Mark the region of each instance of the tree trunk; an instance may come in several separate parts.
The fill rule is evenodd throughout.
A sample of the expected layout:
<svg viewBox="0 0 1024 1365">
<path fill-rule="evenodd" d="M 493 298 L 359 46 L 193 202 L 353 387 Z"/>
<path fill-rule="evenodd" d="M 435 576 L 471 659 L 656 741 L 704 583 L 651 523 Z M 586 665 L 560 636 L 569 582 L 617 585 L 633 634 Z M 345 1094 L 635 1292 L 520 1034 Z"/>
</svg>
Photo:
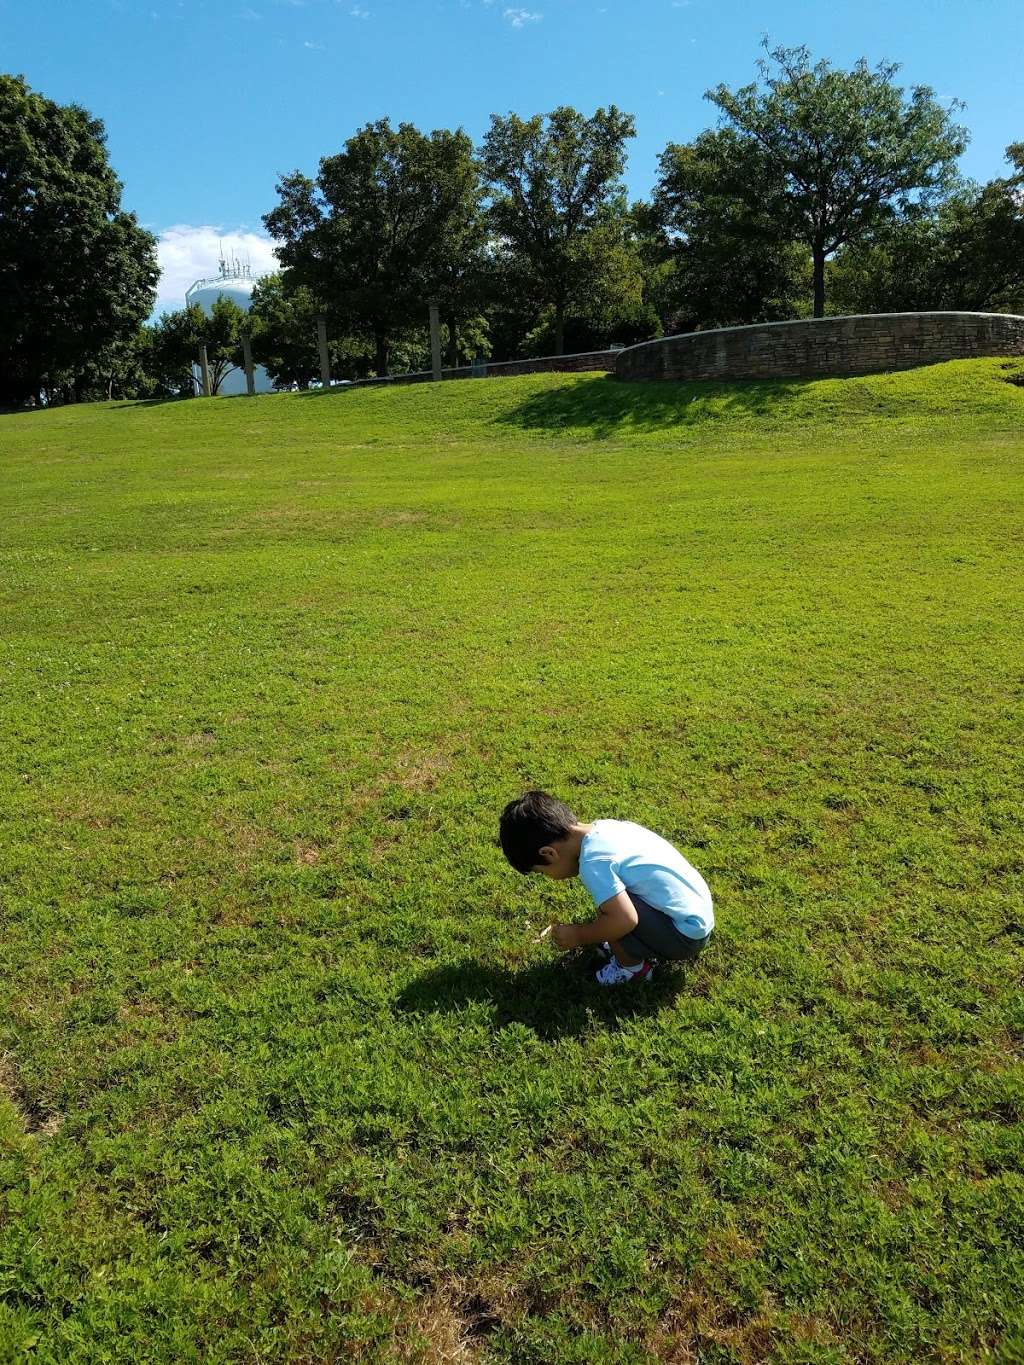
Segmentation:
<svg viewBox="0 0 1024 1365">
<path fill-rule="evenodd" d="M 378 377 L 384 377 L 388 374 L 389 352 L 388 338 L 384 333 L 377 331 L 375 335 L 375 366 Z"/>
<path fill-rule="evenodd" d="M 565 305 L 560 300 L 555 307 L 555 354 L 560 357 L 564 352 Z"/>
<path fill-rule="evenodd" d="M 812 247 L 813 259 L 813 282 L 814 298 L 813 317 L 818 318 L 824 317 L 824 308 L 825 290 L 824 277 L 825 255 L 823 247 L 817 244 Z"/>
</svg>

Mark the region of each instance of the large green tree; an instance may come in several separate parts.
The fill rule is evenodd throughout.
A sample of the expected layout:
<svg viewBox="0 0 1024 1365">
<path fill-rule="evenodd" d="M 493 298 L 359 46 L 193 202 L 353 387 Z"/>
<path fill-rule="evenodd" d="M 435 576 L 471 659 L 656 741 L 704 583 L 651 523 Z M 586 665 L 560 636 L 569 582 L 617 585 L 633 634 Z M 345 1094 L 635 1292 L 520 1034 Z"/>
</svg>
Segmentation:
<svg viewBox="0 0 1024 1365">
<path fill-rule="evenodd" d="M 843 310 L 877 312 L 928 309 L 1024 312 L 1024 144 L 1017 143 L 1006 149 L 1012 173 L 981 186 L 965 183 L 929 216 L 896 221 L 867 241 L 840 253 L 830 267 L 830 290 Z"/>
<path fill-rule="evenodd" d="M 275 384 L 283 388 L 295 384 L 307 389 L 311 383 L 319 383 L 321 375 L 317 328 L 318 303 L 310 291 L 301 285 L 289 288 L 283 273 L 274 273 L 260 280 L 253 292 L 249 321 L 255 362 L 264 366 Z M 365 376 L 373 358 L 369 343 L 358 338 L 332 336 L 327 340 L 332 377 L 353 378 Z"/>
<path fill-rule="evenodd" d="M 631 241 L 621 176 L 625 165 L 625 143 L 635 132 L 634 118 L 611 105 L 588 118 L 567 105 L 525 120 L 516 115 L 494 116 L 482 147 L 482 166 L 490 191 L 489 219 L 500 249 L 506 258 L 505 276 L 517 298 L 529 298 L 538 309 L 550 308 L 554 321 L 554 344 L 557 355 L 563 352 L 566 319 L 600 295 L 604 312 L 638 305 L 639 271 L 629 260 Z"/>
<path fill-rule="evenodd" d="M 826 60 L 812 64 L 808 48 L 775 48 L 759 66 L 761 80 L 734 91 L 721 84 L 705 95 L 722 112 L 724 136 L 704 140 L 700 154 L 709 161 L 717 199 L 730 201 L 736 218 L 749 217 L 753 237 L 760 222 L 772 224 L 765 243 L 801 242 L 811 256 L 814 316 L 825 313 L 825 261 L 840 248 L 864 240 L 887 222 L 925 208 L 952 188 L 956 178 L 956 161 L 967 145 L 967 135 L 926 86 L 914 87 L 909 95 L 893 82 L 899 65 L 883 62 L 873 69 L 862 59 L 849 71 L 834 69 Z M 662 158 L 663 175 L 670 183 L 682 150 L 670 145 Z M 688 211 L 685 196 L 677 196 L 677 229 L 686 232 Z"/>
<path fill-rule="evenodd" d="M 147 367 L 159 393 L 171 396 L 195 396 L 197 389 L 194 368 L 198 354 L 198 338 L 204 323 L 203 311 L 194 303 L 184 309 L 163 313 L 147 331 Z"/>
<path fill-rule="evenodd" d="M 211 383 L 211 394 L 216 395 L 228 374 L 242 365 L 241 337 L 244 331 L 248 330 L 247 314 L 231 299 L 222 295 L 214 301 L 209 316 L 203 312 L 194 333 L 196 342 L 205 344 Z"/>
<path fill-rule="evenodd" d="M 691 144 L 671 145 L 661 156 L 661 171 L 651 212 L 652 219 L 661 225 L 674 270 L 662 283 L 662 307 L 667 325 L 674 331 L 784 320 L 798 314 L 810 271 L 807 249 L 783 236 L 771 209 L 776 187 L 756 149 L 728 128 L 703 131 Z M 752 192 L 761 176 L 764 181 L 761 196 Z"/>
<path fill-rule="evenodd" d="M 181 396 L 194 396 L 198 391 L 197 371 L 200 345 L 206 345 L 212 395 L 216 395 L 228 373 L 242 365 L 241 335 L 251 328 L 247 316 L 234 301 L 224 295 L 216 299 L 208 316 L 196 303 L 184 309 L 163 314 L 148 332 L 147 364 L 151 379 L 159 392 Z"/>
<path fill-rule="evenodd" d="M 61 106 L 32 91 L 22 77 L 0 74 L 0 404 L 16 405 L 53 388 L 75 397 L 97 354 L 133 335 L 152 307 L 158 275 L 155 241 L 120 204 L 122 186 L 108 163 L 103 124 L 77 105 Z"/>
<path fill-rule="evenodd" d="M 407 122 L 394 129 L 386 118 L 363 128 L 347 141 L 344 152 L 321 160 L 315 181 L 297 171 L 278 182 L 279 205 L 262 219 L 270 232 L 282 242 L 277 253 L 293 287 L 306 287 L 328 313 L 335 332 L 367 334 L 373 341 L 377 374 L 387 374 L 390 349 L 405 330 L 423 321 L 430 297 L 438 296 L 449 318 L 464 308 L 472 315 L 477 306 L 453 285 L 453 260 L 479 240 L 481 186 L 470 140 L 463 131 L 436 130 L 427 136 Z"/>
</svg>

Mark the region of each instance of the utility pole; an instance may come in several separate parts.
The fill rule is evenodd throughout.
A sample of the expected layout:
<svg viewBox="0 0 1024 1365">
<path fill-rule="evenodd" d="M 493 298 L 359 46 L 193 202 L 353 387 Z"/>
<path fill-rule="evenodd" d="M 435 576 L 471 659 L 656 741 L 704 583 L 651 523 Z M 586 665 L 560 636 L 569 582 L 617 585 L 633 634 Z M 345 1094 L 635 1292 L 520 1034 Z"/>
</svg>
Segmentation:
<svg viewBox="0 0 1024 1365">
<path fill-rule="evenodd" d="M 200 365 L 202 377 L 202 392 L 204 397 L 211 398 L 211 381 L 207 350 L 207 344 L 201 343 L 199 348 L 200 356 Z"/>
<path fill-rule="evenodd" d="M 438 299 L 430 299 L 429 304 L 429 316 L 432 363 L 432 379 L 439 382 L 442 377 L 441 342 L 440 334 L 439 303 Z"/>
<path fill-rule="evenodd" d="M 255 393 L 255 381 L 250 334 L 242 333 L 241 340 L 243 355 L 243 359 L 248 395 L 252 397 Z"/>
<path fill-rule="evenodd" d="M 317 331 L 322 383 L 324 388 L 330 390 L 330 367 L 326 328 L 326 318 L 323 314 L 317 316 Z"/>
</svg>

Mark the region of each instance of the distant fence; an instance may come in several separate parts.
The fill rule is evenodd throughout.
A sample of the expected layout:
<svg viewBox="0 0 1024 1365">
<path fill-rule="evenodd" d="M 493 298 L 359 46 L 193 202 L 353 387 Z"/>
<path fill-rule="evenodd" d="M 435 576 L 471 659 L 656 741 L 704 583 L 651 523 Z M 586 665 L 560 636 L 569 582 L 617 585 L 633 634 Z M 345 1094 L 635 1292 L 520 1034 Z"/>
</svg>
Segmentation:
<svg viewBox="0 0 1024 1365">
<path fill-rule="evenodd" d="M 838 377 L 906 369 L 950 360 L 987 356 L 1024 355 L 1024 317 L 1000 314 L 933 311 L 927 312 L 848 316 L 718 329 L 684 334 L 642 343 L 619 352 L 615 369 L 619 379 L 724 380 Z"/>
<path fill-rule="evenodd" d="M 493 362 L 481 361 L 469 366 L 441 369 L 441 380 L 506 377 L 522 374 L 549 372 L 564 372 L 615 371 L 617 357 L 623 353 L 620 349 L 511 361 Z M 432 382 L 433 371 L 428 370 L 355 381 L 353 386 L 375 386 Z"/>
</svg>

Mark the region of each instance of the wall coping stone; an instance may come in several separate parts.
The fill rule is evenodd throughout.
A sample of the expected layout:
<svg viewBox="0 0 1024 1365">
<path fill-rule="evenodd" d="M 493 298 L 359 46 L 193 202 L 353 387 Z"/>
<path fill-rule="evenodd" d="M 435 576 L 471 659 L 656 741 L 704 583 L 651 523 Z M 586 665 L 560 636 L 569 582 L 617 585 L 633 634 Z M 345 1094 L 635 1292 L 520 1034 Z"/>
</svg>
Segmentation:
<svg viewBox="0 0 1024 1365">
<path fill-rule="evenodd" d="M 745 380 L 749 379 L 851 377 L 860 374 L 886 372 L 983 355 L 1024 354 L 1024 317 L 1016 314 L 958 310 L 923 310 L 892 313 L 841 315 L 708 329 L 649 339 L 618 353 L 616 376 L 628 380 Z"/>
<path fill-rule="evenodd" d="M 473 365 L 443 368 L 441 374 L 442 381 L 446 379 L 477 378 L 496 378 L 509 377 L 503 372 L 513 367 L 550 366 L 587 359 L 598 359 L 608 362 L 622 354 L 624 349 L 606 349 L 588 352 L 569 353 L 558 356 L 547 356 L 500 361 L 486 360 L 479 369 Z M 350 381 L 346 387 L 381 385 L 396 383 L 428 382 L 433 380 L 433 370 L 422 370 Z M 594 366 L 595 370 L 611 368 L 609 364 Z"/>
<path fill-rule="evenodd" d="M 1024 316 L 1007 313 L 992 313 L 968 310 L 924 310 L 893 313 L 834 315 L 818 318 L 794 319 L 770 323 L 765 322 L 671 334 L 635 344 L 617 353 L 621 355 L 655 346 L 695 337 L 709 337 L 721 334 L 758 330 L 791 328 L 865 320 L 878 321 L 913 318 L 920 319 L 940 317 L 987 318 L 1008 318 L 1024 322 Z"/>
</svg>

